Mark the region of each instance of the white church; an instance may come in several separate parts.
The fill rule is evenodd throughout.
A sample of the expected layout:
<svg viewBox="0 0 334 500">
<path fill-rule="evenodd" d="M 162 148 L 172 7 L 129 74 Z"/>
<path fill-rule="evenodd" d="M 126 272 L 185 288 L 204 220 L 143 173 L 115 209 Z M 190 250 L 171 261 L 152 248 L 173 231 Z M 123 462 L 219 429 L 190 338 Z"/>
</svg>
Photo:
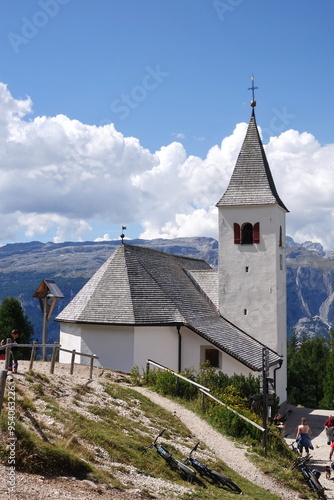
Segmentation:
<svg viewBox="0 0 334 500">
<path fill-rule="evenodd" d="M 288 211 L 277 193 L 255 120 L 255 101 L 251 101 L 252 112 L 246 135 L 227 190 L 218 202 L 219 246 L 218 270 L 213 269 L 203 260 L 173 255 L 148 248 L 122 243 L 58 316 L 56 320 L 60 322 L 60 343 L 63 348 L 97 355 L 101 366 L 128 372 L 135 366 L 145 369 L 147 358 L 178 372 L 191 367 L 197 369 L 202 362 L 207 361 L 226 374 L 262 374 L 264 346 L 269 349 L 269 376 L 274 379 L 276 393 L 282 405 L 286 400 L 287 369 L 286 358 L 286 270 L 285 247 L 285 216 Z M 71 354 L 60 352 L 60 362 L 69 363 Z M 85 363 L 88 358 L 82 357 L 80 362 Z"/>
</svg>

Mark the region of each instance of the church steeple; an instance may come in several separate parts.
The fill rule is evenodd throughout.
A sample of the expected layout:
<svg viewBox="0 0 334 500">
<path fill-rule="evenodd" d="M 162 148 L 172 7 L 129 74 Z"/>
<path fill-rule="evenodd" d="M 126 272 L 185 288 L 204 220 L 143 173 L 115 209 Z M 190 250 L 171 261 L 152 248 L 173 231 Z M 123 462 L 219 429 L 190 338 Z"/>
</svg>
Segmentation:
<svg viewBox="0 0 334 500">
<path fill-rule="evenodd" d="M 252 112 L 246 135 L 241 149 L 227 190 L 217 204 L 217 206 L 258 205 L 277 204 L 287 212 L 288 210 L 283 203 L 278 194 L 275 185 L 269 166 L 258 130 L 255 115 L 255 103 L 254 98 L 251 102 Z M 251 87 L 254 97 L 254 89 L 257 87 Z"/>
<path fill-rule="evenodd" d="M 282 404 L 286 398 L 286 299 L 285 218 L 288 211 L 277 192 L 258 130 L 255 117 L 254 82 L 251 88 L 253 94 L 251 103 L 252 111 L 247 131 L 228 187 L 217 205 L 219 220 L 219 259 L 218 263 L 219 285 L 219 309 L 222 316 L 279 354 L 285 361 L 277 376 L 276 392 L 279 396 Z"/>
</svg>

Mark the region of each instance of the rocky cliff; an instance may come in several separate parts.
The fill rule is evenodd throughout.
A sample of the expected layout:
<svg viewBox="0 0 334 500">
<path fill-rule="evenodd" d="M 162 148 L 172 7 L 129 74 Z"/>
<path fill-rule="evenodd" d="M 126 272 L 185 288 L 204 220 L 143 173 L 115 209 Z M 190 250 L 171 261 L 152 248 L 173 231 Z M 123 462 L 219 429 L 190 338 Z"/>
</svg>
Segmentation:
<svg viewBox="0 0 334 500">
<path fill-rule="evenodd" d="M 82 287 L 86 282 L 119 245 L 120 241 L 108 242 L 68 242 L 59 244 L 34 242 L 26 243 L 9 244 L 0 248 L 0 301 L 9 296 L 17 297 L 21 302 L 27 315 L 34 325 L 37 339 L 41 340 L 42 316 L 38 300 L 32 296 L 43 279 L 50 278 L 54 280 L 64 295 L 64 299 L 58 300 L 53 317 L 57 315 Z M 334 252 L 326 254 L 319 243 L 306 242 L 298 245 L 288 236 L 287 241 L 287 288 L 288 306 L 287 323 L 289 336 L 295 330 L 298 335 L 306 334 L 312 336 L 317 334 L 327 336 L 334 321 Z M 179 238 L 171 240 L 160 239 L 148 240 L 133 240 L 129 243 L 150 247 L 175 254 L 184 255 L 204 259 L 213 267 L 217 267 L 218 257 L 218 242 L 212 238 L 196 237 L 198 238 Z M 49 324 L 49 342 L 58 340 L 59 324 L 51 320 Z"/>
</svg>

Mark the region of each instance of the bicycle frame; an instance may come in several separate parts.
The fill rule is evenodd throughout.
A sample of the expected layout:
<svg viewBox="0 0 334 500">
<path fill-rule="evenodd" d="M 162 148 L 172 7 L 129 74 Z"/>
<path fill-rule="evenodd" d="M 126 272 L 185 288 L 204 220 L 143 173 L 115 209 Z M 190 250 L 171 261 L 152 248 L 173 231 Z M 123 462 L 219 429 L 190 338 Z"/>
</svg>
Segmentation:
<svg viewBox="0 0 334 500">
<path fill-rule="evenodd" d="M 174 457 L 172 455 L 163 445 L 157 444 L 157 440 L 162 436 L 166 429 L 163 429 L 158 435 L 155 439 L 148 447 L 144 449 L 143 454 L 151 448 L 154 447 L 156 451 L 168 464 L 170 466 L 175 469 L 187 480 L 191 481 L 196 477 L 196 472 L 185 464 Z"/>
<path fill-rule="evenodd" d="M 321 500 L 327 500 L 327 497 L 324 492 L 324 488 L 319 481 L 318 478 L 320 476 L 320 472 L 315 469 L 311 469 L 306 462 L 310 460 L 311 456 L 307 456 L 303 457 L 299 457 L 295 460 L 293 464 L 292 469 L 298 468 L 306 481 L 309 488 L 315 493 L 316 493 Z"/>
<path fill-rule="evenodd" d="M 242 490 L 228 477 L 212 469 L 198 460 L 197 458 L 192 457 L 192 453 L 196 451 L 199 445 L 199 441 L 189 453 L 184 461 L 185 464 L 189 463 L 201 476 L 209 478 L 214 484 L 219 485 L 226 486 L 236 493 L 242 494 Z"/>
</svg>

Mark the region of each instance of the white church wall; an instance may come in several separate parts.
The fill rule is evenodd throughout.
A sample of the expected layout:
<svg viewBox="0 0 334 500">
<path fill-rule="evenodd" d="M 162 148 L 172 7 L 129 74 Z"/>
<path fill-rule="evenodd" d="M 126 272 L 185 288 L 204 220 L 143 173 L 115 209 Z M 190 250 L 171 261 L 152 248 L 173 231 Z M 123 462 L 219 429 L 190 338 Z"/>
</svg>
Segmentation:
<svg viewBox="0 0 334 500">
<path fill-rule="evenodd" d="M 93 365 L 107 367 L 114 370 L 129 372 L 133 365 L 134 331 L 134 327 L 116 326 L 118 327 L 99 325 L 73 325 L 66 323 L 61 323 L 60 332 L 60 342 L 62 347 L 70 350 L 75 349 L 79 352 L 97 355 L 99 359 Z M 60 362 L 67 363 L 71 362 L 71 354 L 60 351 Z M 82 356 L 76 356 L 75 363 L 90 364 L 90 358 Z"/>
<path fill-rule="evenodd" d="M 140 371 L 146 368 L 147 359 L 149 359 L 176 371 L 178 370 L 178 348 L 179 338 L 176 326 L 161 326 L 139 327 L 135 327 L 134 348 L 134 365 L 138 367 Z"/>
<path fill-rule="evenodd" d="M 186 328 L 181 328 L 182 342 L 182 369 L 189 368 L 199 369 L 200 364 L 204 362 L 205 360 L 203 355 L 206 348 L 215 349 L 213 345 L 194 332 Z M 229 376 L 236 374 L 241 374 L 247 376 L 252 373 L 255 377 L 260 374 L 251 370 L 234 358 L 223 352 L 218 349 L 220 356 L 219 355 L 220 364 L 219 369 Z"/>
<path fill-rule="evenodd" d="M 279 354 L 283 354 L 285 349 L 286 335 L 286 282 L 285 249 L 279 246 L 279 227 L 282 226 L 282 232 L 285 236 L 285 215 L 283 209 L 274 206 L 238 207 L 224 207 L 220 209 L 219 283 L 220 289 L 220 311 L 222 315 L 242 329 L 246 331 Z M 240 245 L 234 243 L 234 222 L 241 225 L 246 222 L 253 224 L 260 221 L 260 244 Z"/>
<path fill-rule="evenodd" d="M 287 375 L 286 370 L 286 345 L 287 337 L 286 326 L 287 322 L 286 309 L 285 215 L 285 211 L 277 205 L 260 205 L 256 206 L 247 206 L 219 207 L 219 279 L 220 313 L 227 319 L 282 356 L 285 364 L 277 372 L 277 380 L 276 391 L 282 403 L 286 400 Z M 260 242 L 256 244 L 234 244 L 234 223 L 241 225 L 247 222 L 253 224 L 260 222 Z M 282 230 L 282 245 L 280 245 L 280 226 Z"/>
<path fill-rule="evenodd" d="M 181 359 L 182 369 L 189 368 L 193 368 L 198 371 L 201 361 L 201 346 L 207 346 L 209 347 L 213 345 L 192 331 L 187 328 L 182 327 L 180 332 L 182 339 L 182 355 Z"/>
<path fill-rule="evenodd" d="M 85 350 L 89 351 L 89 354 L 96 354 L 99 358 L 100 365 L 118 371 L 130 372 L 133 365 L 134 333 L 134 328 L 130 326 L 125 326 L 83 325 L 82 334 L 83 345 L 85 345 Z M 87 357 L 85 362 L 87 363 Z"/>
<path fill-rule="evenodd" d="M 223 353 L 222 360 L 222 365 L 221 369 L 226 375 L 231 376 L 235 375 L 236 374 L 247 376 L 251 374 L 255 376 L 256 377 L 260 375 L 260 373 L 258 372 L 254 372 L 244 365 L 237 360 L 225 353 Z"/>
<path fill-rule="evenodd" d="M 65 349 L 71 350 L 76 350 L 77 352 L 81 352 L 81 330 L 80 326 L 74 324 L 66 323 L 60 323 L 60 338 L 59 342 L 61 347 Z M 71 363 L 71 353 L 64 352 L 59 350 L 59 363 Z M 78 362 L 78 358 L 74 361 Z"/>
</svg>

